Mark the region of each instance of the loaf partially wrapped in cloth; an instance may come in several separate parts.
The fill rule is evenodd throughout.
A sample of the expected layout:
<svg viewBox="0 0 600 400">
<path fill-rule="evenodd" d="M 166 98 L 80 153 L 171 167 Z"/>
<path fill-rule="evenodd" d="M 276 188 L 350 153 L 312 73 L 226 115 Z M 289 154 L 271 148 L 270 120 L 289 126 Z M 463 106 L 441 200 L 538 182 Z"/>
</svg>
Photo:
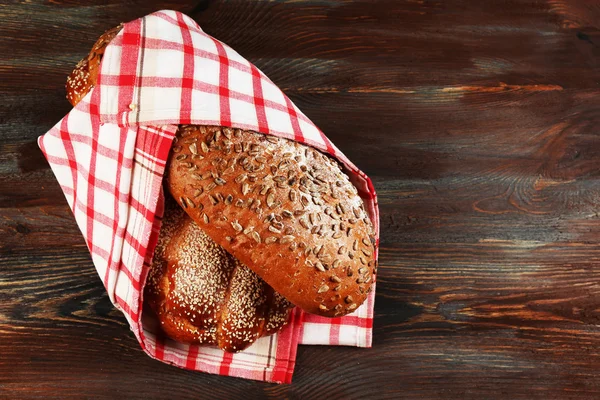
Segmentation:
<svg viewBox="0 0 600 400">
<path fill-rule="evenodd" d="M 38 141 L 59 182 L 87 243 L 93 262 L 113 304 L 123 312 L 144 351 L 152 357 L 187 369 L 274 382 L 291 382 L 297 344 L 322 344 L 370 347 L 371 343 L 379 221 L 375 191 L 369 178 L 355 167 L 295 105 L 258 69 L 226 45 L 204 33 L 192 19 L 176 11 L 160 11 L 123 25 L 105 49 L 95 85 L 60 122 Z M 341 256 L 349 258 L 346 269 L 322 258 L 332 256 L 310 241 L 302 259 L 319 277 L 305 280 L 313 287 L 309 303 L 301 296 L 287 299 L 311 311 L 334 317 L 330 318 L 307 313 L 296 306 L 287 325 L 275 335 L 261 338 L 244 351 L 233 354 L 214 348 L 176 342 L 164 336 L 151 316 L 142 312 L 144 287 L 158 238 L 164 209 L 163 178 L 175 136 L 182 142 L 187 139 L 180 129 L 181 124 L 219 128 L 238 139 L 250 138 L 259 142 L 267 139 L 263 150 L 275 141 L 294 142 L 310 146 L 307 159 L 320 152 L 327 155 L 310 174 L 313 182 L 305 187 L 314 206 L 343 194 L 331 188 L 323 198 L 316 187 L 326 176 L 317 174 L 321 164 L 339 165 L 365 206 L 347 209 L 345 201 L 320 216 L 309 212 L 320 224 L 301 214 L 302 209 L 276 211 L 284 217 L 294 216 L 308 224 L 313 235 L 331 234 L 329 241 L 348 240 L 337 248 Z M 286 244 L 286 251 L 299 251 L 300 242 L 292 232 L 279 229 L 277 216 L 268 210 L 282 205 L 282 190 L 254 185 L 264 200 L 264 218 L 256 222 L 273 233 L 270 240 L 256 227 L 243 226 L 240 249 L 277 242 L 275 256 L 284 257 L 281 246 Z M 235 219 L 222 226 L 223 234 L 216 228 L 206 232 L 210 237 L 248 265 L 254 258 L 230 245 L 240 227 Z M 216 204 L 231 205 L 227 194 L 215 195 L 205 214 L 189 213 L 200 225 L 207 218 L 228 216 Z M 212 142 L 199 140 L 197 147 L 190 143 L 183 154 L 191 157 Z M 363 240 L 352 240 L 355 234 L 346 217 L 365 229 Z M 269 284 L 286 296 L 280 280 L 261 276 Z M 302 191 L 289 191 L 289 201 L 301 202 Z M 205 129 L 188 135 L 214 135 L 216 130 Z M 227 185 L 217 176 L 211 176 L 216 185 Z M 295 186 L 294 176 L 288 175 L 286 185 Z M 171 185 L 171 194 L 187 189 Z M 171 168 L 171 176 L 179 173 L 180 164 Z M 251 152 L 255 150 L 240 143 L 241 151 Z M 184 195 L 184 207 L 195 201 Z M 240 172 L 240 192 L 246 189 Z M 347 277 L 356 278 L 346 286 Z M 338 185 L 345 188 L 347 184 L 341 180 Z M 274 179 L 273 185 L 285 184 Z M 261 271 L 249 264 L 260 276 Z M 213 157 L 215 165 L 221 161 Z"/>
</svg>

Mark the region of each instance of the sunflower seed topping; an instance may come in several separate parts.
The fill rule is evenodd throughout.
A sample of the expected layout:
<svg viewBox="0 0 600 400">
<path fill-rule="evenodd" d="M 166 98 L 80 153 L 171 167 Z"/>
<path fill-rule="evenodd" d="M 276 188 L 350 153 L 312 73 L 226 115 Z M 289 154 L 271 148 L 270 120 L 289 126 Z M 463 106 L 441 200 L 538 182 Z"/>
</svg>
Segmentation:
<svg viewBox="0 0 600 400">
<path fill-rule="evenodd" d="M 269 208 L 273 208 L 275 203 L 275 197 L 273 193 L 271 193 L 267 196 L 266 203 Z"/>
<path fill-rule="evenodd" d="M 234 181 L 237 183 L 241 183 L 245 181 L 247 178 L 247 174 L 242 173 L 236 177 Z"/>
<path fill-rule="evenodd" d="M 236 232 L 240 232 L 244 229 L 243 228 L 242 226 L 239 222 L 235 221 L 231 223 L 231 224 L 233 228 Z"/>
<path fill-rule="evenodd" d="M 329 286 L 325 284 L 323 285 L 319 288 L 318 293 L 323 293 L 329 290 Z"/>
<path fill-rule="evenodd" d="M 261 243 L 261 238 L 258 232 L 254 231 L 253 230 L 250 234 L 251 238 L 257 242 L 257 243 Z"/>
<path fill-rule="evenodd" d="M 281 244 L 286 244 L 292 242 L 295 238 L 294 236 L 290 235 L 286 235 L 282 237 L 280 241 Z"/>
<path fill-rule="evenodd" d="M 241 187 L 241 190 L 243 195 L 247 195 L 249 191 L 250 187 L 248 183 L 244 182 Z"/>
</svg>

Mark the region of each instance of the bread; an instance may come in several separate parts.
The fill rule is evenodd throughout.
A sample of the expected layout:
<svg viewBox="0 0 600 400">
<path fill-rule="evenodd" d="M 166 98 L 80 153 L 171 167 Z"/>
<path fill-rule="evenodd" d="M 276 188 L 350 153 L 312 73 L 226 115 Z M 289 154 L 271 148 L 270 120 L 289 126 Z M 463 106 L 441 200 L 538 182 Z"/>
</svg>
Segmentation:
<svg viewBox="0 0 600 400">
<path fill-rule="evenodd" d="M 274 333 L 287 324 L 292 305 L 270 287 L 259 277 L 216 244 L 176 205 L 166 210 L 153 261 L 146 283 L 144 298 L 160 322 L 163 330 L 172 339 L 182 342 L 215 345 L 225 351 L 236 352 L 245 349 L 260 337 Z"/>
<path fill-rule="evenodd" d="M 374 230 L 355 188 L 336 162 L 311 147 L 291 141 L 244 130 L 219 127 L 190 125 L 180 127 L 173 146 L 166 174 L 169 190 L 189 215 L 208 236 L 265 280 L 268 284 L 294 304 L 311 313 L 327 316 L 342 316 L 355 310 L 365 299 L 371 288 L 373 274 L 376 270 Z M 79 99 L 95 85 L 100 59 L 104 48 L 121 27 L 117 27 L 103 35 L 94 46 L 91 54 L 78 65 L 67 85 L 69 99 Z"/>
<path fill-rule="evenodd" d="M 67 97 L 68 101 L 74 106 L 87 94 L 96 83 L 100 64 L 106 47 L 122 28 L 122 24 L 104 33 L 97 41 L 88 55 L 78 63 L 67 79 L 66 87 Z"/>
<path fill-rule="evenodd" d="M 373 229 L 357 191 L 335 161 L 310 147 L 296 142 L 238 129 L 189 125 L 180 128 L 172 148 L 167 173 L 167 184 L 171 194 L 208 235 L 236 258 L 251 268 L 271 286 L 294 304 L 311 313 L 327 316 L 340 316 L 353 311 L 364 301 L 370 289 L 375 266 Z"/>
</svg>

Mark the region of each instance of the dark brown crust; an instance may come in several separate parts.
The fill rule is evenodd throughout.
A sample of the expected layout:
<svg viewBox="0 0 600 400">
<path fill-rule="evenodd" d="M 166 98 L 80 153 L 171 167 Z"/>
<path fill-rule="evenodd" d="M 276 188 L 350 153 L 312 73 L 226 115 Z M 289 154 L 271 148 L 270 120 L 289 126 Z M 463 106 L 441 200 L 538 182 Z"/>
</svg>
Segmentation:
<svg viewBox="0 0 600 400">
<path fill-rule="evenodd" d="M 255 273 L 235 259 L 203 233 L 198 227 L 175 203 L 166 212 L 152 266 L 145 287 L 145 300 L 159 320 L 163 330 L 170 338 L 182 342 L 215 345 L 227 352 L 236 352 L 245 349 L 260 337 L 275 333 L 287 324 L 292 305 L 277 294 Z"/>
<path fill-rule="evenodd" d="M 373 228 L 355 188 L 333 160 L 310 147 L 291 141 L 248 131 L 220 127 L 187 126 L 180 128 L 172 149 L 167 175 L 169 189 L 172 195 L 209 236 L 239 260 L 252 269 L 277 291 L 294 304 L 311 313 L 327 316 L 340 316 L 353 311 L 365 300 L 371 286 L 375 265 Z"/>
</svg>

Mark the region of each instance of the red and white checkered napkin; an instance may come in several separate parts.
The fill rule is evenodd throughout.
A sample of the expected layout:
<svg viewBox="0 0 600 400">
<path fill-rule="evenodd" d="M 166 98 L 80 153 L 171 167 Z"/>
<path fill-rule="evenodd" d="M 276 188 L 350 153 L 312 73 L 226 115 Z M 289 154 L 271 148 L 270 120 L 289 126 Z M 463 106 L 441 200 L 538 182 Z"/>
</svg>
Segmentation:
<svg viewBox="0 0 600 400">
<path fill-rule="evenodd" d="M 163 209 L 162 177 L 172 140 L 179 124 L 198 124 L 227 126 L 253 130 L 306 143 L 336 158 L 343 164 L 362 197 L 378 232 L 378 211 L 375 191 L 369 178 L 355 167 L 293 103 L 258 69 L 226 45 L 204 33 L 191 18 L 175 11 L 160 11 L 128 23 L 106 49 L 96 87 L 67 115 L 45 135 L 39 138 L 39 144 L 59 182 L 89 247 L 93 262 L 113 304 L 124 313 L 141 346 L 151 357 L 185 368 L 212 373 L 275 382 L 291 382 L 298 344 L 320 344 L 371 347 L 374 293 L 352 315 L 332 319 L 313 316 L 295 308 L 290 324 L 276 335 L 260 339 L 245 351 L 235 354 L 225 353 L 219 349 L 178 343 L 164 337 L 156 327 L 156 322 L 142 316 L 142 298 L 143 288 L 157 238 Z"/>
</svg>

